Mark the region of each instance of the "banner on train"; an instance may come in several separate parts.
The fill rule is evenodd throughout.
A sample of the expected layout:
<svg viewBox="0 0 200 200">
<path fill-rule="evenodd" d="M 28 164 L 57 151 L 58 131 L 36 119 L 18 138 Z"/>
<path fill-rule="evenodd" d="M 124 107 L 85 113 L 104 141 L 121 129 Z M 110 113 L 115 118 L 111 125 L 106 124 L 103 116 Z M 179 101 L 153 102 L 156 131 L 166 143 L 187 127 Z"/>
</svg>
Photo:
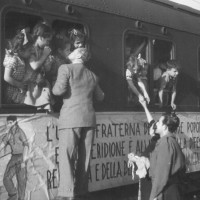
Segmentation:
<svg viewBox="0 0 200 200">
<path fill-rule="evenodd" d="M 129 113 L 102 113 L 97 115 L 97 125 L 95 133 L 95 138 L 91 154 L 89 185 L 89 190 L 94 191 L 130 184 L 138 181 L 137 175 L 133 181 L 132 179 L 131 169 L 127 165 L 128 159 L 127 157 L 128 153 L 133 152 L 138 155 L 140 155 L 146 151 L 150 141 L 148 127 L 144 113 Z M 59 150 L 58 146 L 59 138 L 57 123 L 57 117 L 50 115 L 35 115 L 31 116 L 18 116 L 19 125 L 25 133 L 30 146 L 29 158 L 28 158 L 26 166 L 27 173 L 26 184 L 26 200 L 50 200 L 57 196 L 58 186 L 59 188 L 59 175 L 58 166 Z M 195 114 L 179 114 L 181 121 L 179 128 L 176 133 L 178 141 L 186 157 L 187 171 L 188 172 L 200 171 L 200 117 Z M 0 149 L 0 199 L 8 199 L 7 192 L 5 189 L 3 180 L 6 168 L 11 157 L 11 150 L 8 144 L 7 148 Z M 5 135 L 6 125 L 6 117 L 0 117 L 0 143 Z M 14 184 L 17 184 L 16 173 L 13 177 Z M 154 118 L 158 119 L 159 115 Z"/>
</svg>

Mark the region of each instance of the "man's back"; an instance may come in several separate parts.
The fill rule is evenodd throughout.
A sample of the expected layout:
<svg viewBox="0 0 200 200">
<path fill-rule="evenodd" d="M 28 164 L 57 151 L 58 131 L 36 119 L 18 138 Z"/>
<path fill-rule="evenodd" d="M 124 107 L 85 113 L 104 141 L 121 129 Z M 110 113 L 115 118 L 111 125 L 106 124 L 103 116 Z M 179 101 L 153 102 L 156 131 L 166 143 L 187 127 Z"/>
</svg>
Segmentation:
<svg viewBox="0 0 200 200">
<path fill-rule="evenodd" d="M 58 77 L 55 85 L 53 89 L 53 94 L 58 94 L 63 93 L 63 105 L 60 114 L 59 124 L 59 128 L 85 127 L 94 127 L 96 123 L 95 112 L 93 106 L 93 94 L 97 86 L 97 79 L 96 75 L 89 70 L 81 63 L 71 64 L 63 65 L 59 68 Z"/>
</svg>

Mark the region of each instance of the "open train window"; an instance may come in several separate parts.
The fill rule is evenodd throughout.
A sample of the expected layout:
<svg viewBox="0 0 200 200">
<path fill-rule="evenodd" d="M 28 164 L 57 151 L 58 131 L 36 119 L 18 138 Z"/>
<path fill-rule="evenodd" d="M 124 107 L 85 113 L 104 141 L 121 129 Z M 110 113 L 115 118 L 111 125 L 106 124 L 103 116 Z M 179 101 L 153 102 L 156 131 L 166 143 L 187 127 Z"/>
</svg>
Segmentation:
<svg viewBox="0 0 200 200">
<path fill-rule="evenodd" d="M 153 57 L 152 60 L 153 78 L 153 90 L 151 99 L 151 103 L 157 106 L 160 106 L 160 100 L 158 91 L 159 91 L 160 86 L 161 82 L 161 78 L 162 74 L 166 71 L 166 63 L 170 60 L 174 59 L 174 49 L 173 44 L 171 41 L 167 41 L 158 39 L 154 39 L 153 41 L 152 39 L 152 53 Z M 164 90 L 164 94 L 163 92 L 164 98 L 162 99 L 166 102 L 163 102 L 163 106 L 167 106 L 171 97 L 170 98 L 169 92 Z"/>
<path fill-rule="evenodd" d="M 3 31 L 1 36 L 2 44 L 2 49 L 5 49 L 5 51 L 1 52 L 1 63 L 4 67 L 5 52 L 9 52 L 10 45 L 9 47 L 10 42 L 17 33 L 25 28 L 28 28 L 31 37 L 32 32 L 35 25 L 39 22 L 46 21 L 42 17 L 30 14 L 12 11 L 6 12 L 2 20 L 1 27 Z M 79 31 L 85 35 L 86 31 L 83 25 L 76 23 L 56 19 L 51 21 L 51 25 L 50 23 L 48 24 L 52 26 L 53 32 L 53 36 L 50 42 L 50 46 L 52 51 L 50 56 L 56 59 L 54 55 L 56 51 L 55 46 L 55 40 L 53 44 L 53 39 L 58 38 L 62 38 L 64 34 L 68 40 L 69 47 L 71 42 L 70 39 L 70 35 L 71 31 L 75 29 Z M 4 80 L 4 72 L 6 68 L 2 67 L 1 75 L 1 108 L 12 109 L 12 112 L 18 112 L 20 108 L 22 112 L 30 112 L 33 108 L 36 112 L 36 107 L 31 106 L 27 106 L 22 103 L 17 103 L 13 101 L 8 102 L 8 88 L 10 83 Z M 52 102 L 56 105 L 54 111 L 59 111 L 62 103 L 60 99 L 55 98 Z M 48 77 L 48 73 L 44 73 L 46 80 L 51 80 L 51 77 Z M 25 60 L 26 66 L 26 70 L 29 62 Z M 50 90 L 54 84 L 51 83 L 50 82 Z M 15 96 L 14 91 L 10 91 L 13 93 L 11 95 Z M 12 73 L 16 70 L 12 67 Z M 87 46 L 86 41 L 83 46 Z M 69 49 L 69 52 L 74 49 L 70 48 Z M 20 73 L 16 71 L 18 75 L 21 76 Z M 60 56 L 59 59 L 60 62 Z M 52 68 L 52 62 L 51 65 Z M 50 75 L 51 76 L 51 72 Z"/>
<path fill-rule="evenodd" d="M 2 18 L 1 27 L 2 25 L 1 29 L 3 30 L 1 36 L 2 45 L 1 49 L 2 49 L 6 50 L 1 52 L 1 66 L 3 66 L 3 63 L 5 56 L 5 52 L 10 50 L 9 49 L 9 41 L 16 35 L 17 31 L 19 31 L 25 28 L 30 28 L 30 32 L 34 26 L 37 22 L 42 21 L 41 17 L 25 13 L 18 12 L 14 11 L 9 11 L 5 13 L 5 14 Z M 8 103 L 5 93 L 6 93 L 8 84 L 4 79 L 4 72 L 5 68 L 3 67 L 1 69 L 1 75 L 2 73 L 1 80 L 1 106 L 2 108 L 6 108 L 6 111 L 9 107 L 14 113 L 16 109 L 23 108 L 29 108 L 28 111 L 31 107 L 20 104 Z M 12 95 L 14 95 L 13 92 Z"/>
<path fill-rule="evenodd" d="M 149 89 L 148 84 L 149 80 L 148 79 L 148 64 L 147 60 L 148 56 L 148 39 L 147 37 L 133 34 L 127 34 L 125 38 L 125 47 L 124 51 L 125 63 L 124 62 L 126 76 L 127 86 L 127 94 L 126 101 L 128 106 L 137 108 L 139 104 L 138 97 L 138 91 L 143 93 L 144 92 L 139 82 L 143 82 L 142 83 L 147 94 Z M 137 65 L 133 64 L 137 62 Z M 133 66 L 138 66 L 138 68 L 137 68 Z"/>
<path fill-rule="evenodd" d="M 53 20 L 52 25 L 52 27 L 55 33 L 56 34 L 61 33 L 59 34 L 64 34 L 69 37 L 70 37 L 71 32 L 74 30 L 81 31 L 79 32 L 85 35 L 85 40 L 87 37 L 87 35 L 85 27 L 82 24 L 70 22 L 69 21 L 59 20 L 55 19 L 57 20 Z M 87 45 L 85 42 L 84 45 Z"/>
<path fill-rule="evenodd" d="M 65 62 L 62 55 L 66 53 L 62 53 L 61 55 L 62 50 L 65 48 L 63 42 L 61 45 L 60 41 L 63 41 L 58 38 L 61 38 L 66 37 L 67 41 L 68 39 L 70 44 L 71 42 L 71 47 L 70 51 L 73 51 L 74 48 L 73 41 L 72 37 L 70 37 L 73 32 L 75 31 L 75 34 L 83 34 L 83 38 L 85 38 L 86 39 L 81 40 L 83 46 L 88 48 L 88 43 L 87 45 L 86 36 L 87 34 L 85 29 L 83 25 L 78 23 L 68 22 L 70 21 L 57 20 L 57 19 L 52 21 L 52 27 L 54 32 L 54 36 L 52 42 L 52 50 L 53 48 L 52 54 L 54 58 L 56 61 L 59 60 L 59 62 L 54 62 L 56 63 L 55 66 L 62 63 L 63 64 L 69 62 L 67 61 Z M 55 112 L 59 112 L 62 105 L 62 97 L 58 97 L 54 96 L 54 100 L 55 102 L 53 106 L 53 108 Z M 52 78 L 48 79 L 51 85 L 53 86 L 51 79 Z M 66 49 L 68 45 L 68 42 L 66 42 Z"/>
</svg>

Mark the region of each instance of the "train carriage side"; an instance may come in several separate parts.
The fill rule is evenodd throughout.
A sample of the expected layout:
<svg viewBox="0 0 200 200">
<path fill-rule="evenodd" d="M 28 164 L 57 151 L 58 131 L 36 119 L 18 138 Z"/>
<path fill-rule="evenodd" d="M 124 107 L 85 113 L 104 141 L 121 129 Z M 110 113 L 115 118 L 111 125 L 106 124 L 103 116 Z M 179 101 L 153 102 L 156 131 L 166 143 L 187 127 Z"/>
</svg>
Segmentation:
<svg viewBox="0 0 200 200">
<path fill-rule="evenodd" d="M 45 113 L 38 113 L 34 108 L 20 105 L 8 105 L 4 98 L 5 83 L 3 79 L 4 68 L 2 63 L 5 55 L 6 42 L 13 37 L 16 28 L 20 25 L 33 27 L 39 20 L 44 20 L 51 24 L 55 30 L 62 28 L 79 28 L 87 34 L 87 47 L 91 50 L 92 56 L 91 60 L 87 63 L 89 68 L 99 76 L 100 85 L 105 93 L 105 100 L 101 103 L 94 102 L 97 113 L 97 125 L 91 158 L 90 173 L 90 191 L 96 191 L 130 184 L 139 182 L 137 175 L 132 181 L 131 172 L 127 165 L 127 153 L 134 152 L 139 154 L 145 151 L 150 141 L 145 115 L 142 108 L 131 94 L 128 88 L 125 75 L 127 58 L 133 52 L 137 52 L 146 61 L 147 65 L 145 80 L 151 101 L 149 106 L 157 119 L 162 111 L 157 104 L 157 91 L 154 85 L 155 77 L 154 71 L 159 66 L 171 59 L 177 59 L 181 66 L 177 89 L 177 96 L 176 100 L 177 110 L 181 120 L 180 126 L 177 132 L 177 138 L 186 156 L 188 173 L 193 181 L 199 176 L 200 165 L 199 158 L 200 138 L 199 101 L 200 61 L 200 30 L 199 14 L 176 9 L 173 7 L 140 0 L 122 2 L 118 1 L 60 0 L 1 0 L 0 4 L 1 10 L 1 37 L 0 41 L 1 55 L 1 108 L 0 125 L 4 126 L 6 116 L 15 113 L 22 121 L 21 126 L 26 130 L 31 142 L 40 149 L 35 158 L 42 157 L 36 174 L 47 174 L 39 178 L 47 185 L 49 193 L 47 196 L 44 188 L 38 188 L 37 195 L 44 195 L 44 200 L 49 195 L 56 195 L 58 184 L 57 158 L 59 155 L 57 146 L 58 140 L 57 123 L 58 113 L 50 115 Z M 4 170 L 6 161 L 5 159 L 0 167 Z M 48 167 L 49 163 L 53 163 L 53 167 Z M 28 192 L 33 192 L 30 185 Z M 0 186 L 2 189 L 4 183 L 0 182 Z M 32 196 L 31 200 L 35 200 L 38 198 Z M 197 189 L 195 185 L 190 190 Z M 48 150 L 52 153 L 47 155 Z M 0 195 L 5 195 L 3 191 Z"/>
</svg>

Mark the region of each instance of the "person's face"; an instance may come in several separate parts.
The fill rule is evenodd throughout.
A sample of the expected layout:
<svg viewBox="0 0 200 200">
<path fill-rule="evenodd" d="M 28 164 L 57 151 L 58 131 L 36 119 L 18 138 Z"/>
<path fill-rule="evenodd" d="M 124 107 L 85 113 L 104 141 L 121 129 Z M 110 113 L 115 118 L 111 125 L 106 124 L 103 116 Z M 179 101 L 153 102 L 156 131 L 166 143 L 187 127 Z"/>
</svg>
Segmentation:
<svg viewBox="0 0 200 200">
<path fill-rule="evenodd" d="M 52 37 L 46 37 L 46 38 L 39 36 L 38 39 L 38 43 L 41 48 L 46 47 L 44 46 L 49 46 L 50 42 L 52 39 Z"/>
<path fill-rule="evenodd" d="M 74 43 L 74 47 L 76 48 L 80 48 L 84 46 L 84 41 L 82 40 L 75 40 Z"/>
<path fill-rule="evenodd" d="M 134 74 L 138 74 L 139 72 L 139 68 L 137 64 L 135 64 L 133 68 L 133 72 Z"/>
<path fill-rule="evenodd" d="M 15 124 L 15 122 L 11 120 L 10 120 L 8 121 L 7 122 L 7 127 L 10 128 Z"/>
<path fill-rule="evenodd" d="M 80 52 L 79 52 L 76 50 L 75 50 L 68 55 L 68 59 L 72 62 L 78 60 L 82 59 L 81 58 L 81 56 Z"/>
<path fill-rule="evenodd" d="M 162 135 L 162 134 L 165 128 L 165 125 L 163 124 L 164 116 L 161 116 L 157 122 L 156 123 L 156 133 L 158 133 L 161 137 Z"/>
<path fill-rule="evenodd" d="M 168 70 L 169 75 L 174 78 L 176 78 L 178 75 L 179 74 L 177 69 L 173 68 L 169 69 L 171 70 Z"/>
</svg>

